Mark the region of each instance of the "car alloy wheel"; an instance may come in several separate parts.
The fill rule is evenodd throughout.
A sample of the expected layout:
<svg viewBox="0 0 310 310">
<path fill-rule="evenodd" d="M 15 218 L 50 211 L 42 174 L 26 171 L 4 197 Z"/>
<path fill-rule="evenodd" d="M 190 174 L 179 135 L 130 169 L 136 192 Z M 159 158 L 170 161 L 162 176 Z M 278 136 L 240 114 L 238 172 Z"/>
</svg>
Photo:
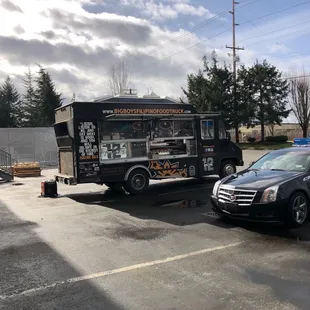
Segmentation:
<svg viewBox="0 0 310 310">
<path fill-rule="evenodd" d="M 305 197 L 301 196 L 297 195 L 299 196 L 296 196 L 293 202 L 293 212 L 294 220 L 300 225 L 301 225 L 306 221 L 308 213 L 308 210 L 307 201 Z"/>
</svg>

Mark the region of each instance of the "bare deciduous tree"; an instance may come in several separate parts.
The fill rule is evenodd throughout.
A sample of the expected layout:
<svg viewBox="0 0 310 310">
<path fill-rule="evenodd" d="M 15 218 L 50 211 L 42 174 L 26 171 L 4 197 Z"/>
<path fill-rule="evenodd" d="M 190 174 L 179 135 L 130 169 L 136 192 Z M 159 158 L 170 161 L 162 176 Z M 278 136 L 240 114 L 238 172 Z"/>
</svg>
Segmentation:
<svg viewBox="0 0 310 310">
<path fill-rule="evenodd" d="M 108 73 L 108 84 L 107 89 L 108 87 L 108 92 L 112 94 L 113 95 L 121 94 L 124 89 L 128 88 L 128 87 L 130 80 L 130 75 L 129 68 L 125 63 L 123 60 L 118 63 L 111 66 Z"/>
<path fill-rule="evenodd" d="M 303 137 L 307 137 L 308 130 L 309 126 L 310 116 L 310 80 L 307 78 L 301 77 L 303 78 L 295 78 L 291 79 L 290 84 L 291 106 L 293 112 L 298 121 L 303 133 Z"/>
</svg>

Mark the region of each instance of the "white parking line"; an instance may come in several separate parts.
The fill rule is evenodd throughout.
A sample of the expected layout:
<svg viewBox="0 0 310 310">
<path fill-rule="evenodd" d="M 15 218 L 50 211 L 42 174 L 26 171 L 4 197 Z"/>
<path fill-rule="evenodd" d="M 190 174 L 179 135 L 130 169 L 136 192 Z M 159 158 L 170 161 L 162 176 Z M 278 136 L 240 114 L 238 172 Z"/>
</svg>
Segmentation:
<svg viewBox="0 0 310 310">
<path fill-rule="evenodd" d="M 175 194 L 186 192 L 195 191 L 205 189 L 213 188 L 213 186 L 209 186 L 207 187 L 201 187 L 189 189 L 182 190 L 176 191 L 172 191 L 165 193 L 160 194 L 157 196 L 161 196 Z"/>
<path fill-rule="evenodd" d="M 232 247 L 236 247 L 244 242 L 238 242 L 216 247 L 204 249 L 198 251 L 190 252 L 185 254 L 169 257 L 164 259 L 147 262 L 133 265 L 112 270 L 105 271 L 97 273 L 76 277 L 61 281 L 58 281 L 51 284 L 47 284 L 39 287 L 26 290 L 22 290 L 18 292 L 8 295 L 0 295 L 0 300 L 3 300 L 39 292 L 59 286 L 93 279 L 100 278 L 110 275 L 126 272 L 143 268 L 162 264 L 171 262 L 176 261 L 190 257 L 197 256 L 203 254 L 212 252 L 226 249 Z"/>
</svg>

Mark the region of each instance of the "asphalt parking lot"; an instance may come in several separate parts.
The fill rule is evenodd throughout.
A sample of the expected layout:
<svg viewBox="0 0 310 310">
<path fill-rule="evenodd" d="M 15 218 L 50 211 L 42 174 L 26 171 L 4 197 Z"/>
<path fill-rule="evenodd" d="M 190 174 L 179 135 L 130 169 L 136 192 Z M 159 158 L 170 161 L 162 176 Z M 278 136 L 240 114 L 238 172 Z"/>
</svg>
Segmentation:
<svg viewBox="0 0 310 310">
<path fill-rule="evenodd" d="M 209 199 L 215 179 L 154 182 L 146 194 L 134 197 L 110 192 L 107 188 L 89 184 L 82 186 L 70 187 L 62 185 L 58 187 L 60 198 L 39 198 L 41 180 L 49 179 L 53 174 L 54 170 L 44 170 L 41 178 L 16 179 L 14 183 L 0 186 L 0 263 L 1 267 L 0 288 L 0 309 L 197 309 L 309 309 L 310 299 L 310 227 L 292 231 L 286 231 L 277 227 L 250 225 L 241 223 L 221 221 L 212 215 Z M 246 151 L 245 155 L 246 165 L 264 152 Z"/>
</svg>

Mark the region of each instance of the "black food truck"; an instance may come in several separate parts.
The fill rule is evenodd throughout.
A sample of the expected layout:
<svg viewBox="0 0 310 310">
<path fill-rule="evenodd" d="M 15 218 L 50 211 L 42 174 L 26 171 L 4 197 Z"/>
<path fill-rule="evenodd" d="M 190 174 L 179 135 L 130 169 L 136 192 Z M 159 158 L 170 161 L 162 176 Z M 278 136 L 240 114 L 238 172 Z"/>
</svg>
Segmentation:
<svg viewBox="0 0 310 310">
<path fill-rule="evenodd" d="M 148 187 L 150 179 L 183 178 L 198 178 L 210 175 L 217 175 L 223 177 L 236 172 L 236 166 L 243 166 L 242 150 L 232 142 L 219 113 L 198 113 L 192 105 L 179 103 L 169 98 L 153 98 L 128 95 L 108 97 L 90 102 L 74 102 L 55 110 L 55 121 L 54 128 L 57 140 L 59 161 L 59 171 L 55 177 L 56 181 L 70 185 L 89 183 L 104 184 L 113 189 L 122 187 L 131 194 L 137 194 L 145 191 Z"/>
</svg>

